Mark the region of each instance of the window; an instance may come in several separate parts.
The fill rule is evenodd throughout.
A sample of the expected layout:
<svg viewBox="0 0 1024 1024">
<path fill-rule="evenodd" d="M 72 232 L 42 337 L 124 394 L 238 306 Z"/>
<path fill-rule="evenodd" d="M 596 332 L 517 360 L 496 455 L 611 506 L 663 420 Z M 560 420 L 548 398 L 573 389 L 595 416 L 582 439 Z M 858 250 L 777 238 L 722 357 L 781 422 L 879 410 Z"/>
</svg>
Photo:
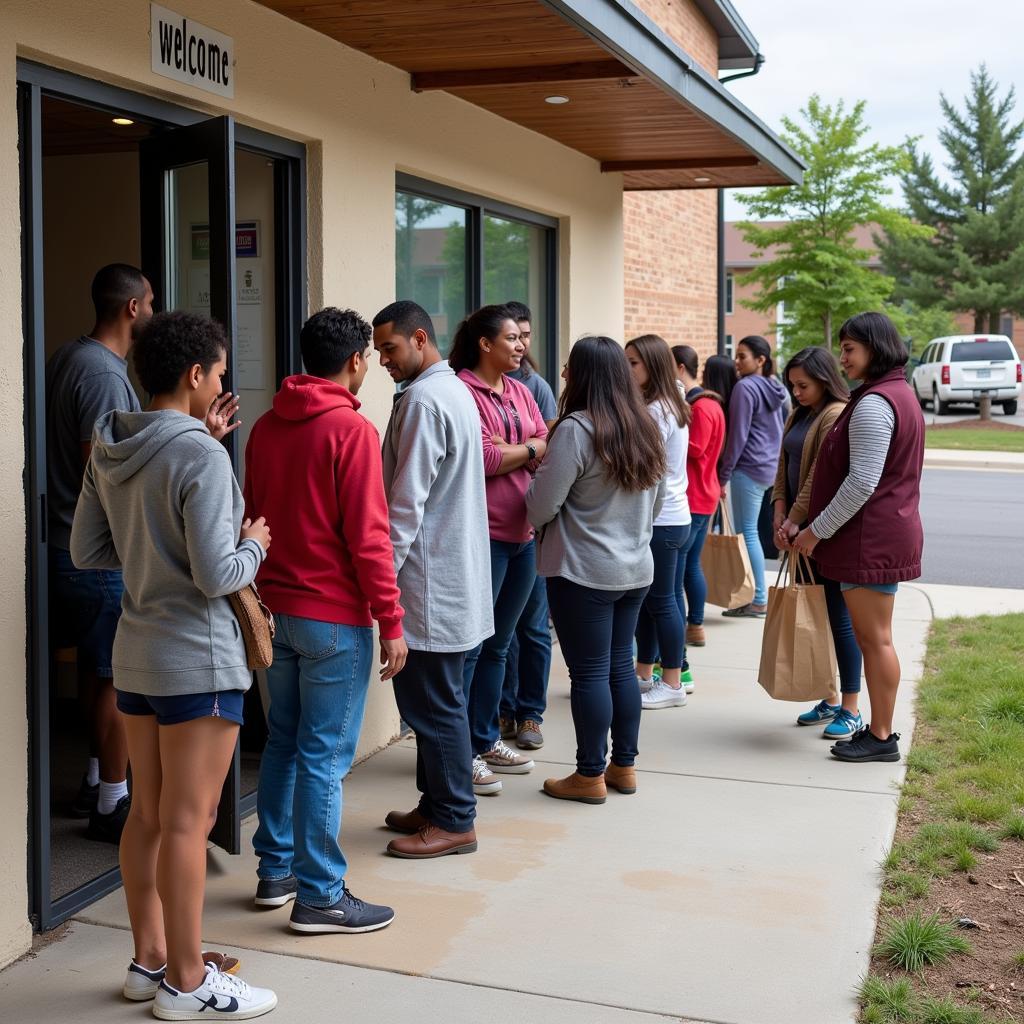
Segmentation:
<svg viewBox="0 0 1024 1024">
<path fill-rule="evenodd" d="M 732 334 L 726 334 L 725 339 L 724 354 L 732 358 L 734 355 L 734 340 Z"/>
<path fill-rule="evenodd" d="M 1004 340 L 991 340 L 985 339 L 972 342 L 957 342 L 952 345 L 950 362 L 966 362 L 981 361 L 1014 360 L 1014 353 L 1009 343 Z"/>
<path fill-rule="evenodd" d="M 530 355 L 548 381 L 557 383 L 558 359 L 556 336 L 557 220 L 399 173 L 396 179 L 395 219 L 396 243 L 396 297 L 413 299 L 431 313 L 442 352 L 447 353 L 460 319 L 482 304 L 498 304 L 513 300 L 525 303 L 533 313 Z"/>
<path fill-rule="evenodd" d="M 734 313 L 734 277 L 731 273 L 726 275 L 725 282 L 725 312 L 727 316 Z"/>
</svg>

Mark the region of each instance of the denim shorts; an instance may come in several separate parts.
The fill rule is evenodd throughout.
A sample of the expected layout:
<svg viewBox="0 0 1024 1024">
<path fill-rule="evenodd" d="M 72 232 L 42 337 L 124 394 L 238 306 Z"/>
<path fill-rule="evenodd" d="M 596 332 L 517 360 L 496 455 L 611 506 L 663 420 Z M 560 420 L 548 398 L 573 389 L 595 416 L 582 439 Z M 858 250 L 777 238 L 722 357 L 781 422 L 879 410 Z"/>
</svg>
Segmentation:
<svg viewBox="0 0 1024 1024">
<path fill-rule="evenodd" d="M 166 697 L 145 695 L 127 691 L 117 690 L 117 707 L 124 714 L 141 716 L 156 715 L 158 725 L 173 725 L 207 717 L 220 717 L 239 725 L 243 724 L 244 690 L 232 690 L 179 695 Z"/>
<path fill-rule="evenodd" d="M 844 592 L 857 589 L 865 589 L 884 594 L 891 595 L 895 595 L 898 590 L 898 583 L 884 584 L 870 584 L 840 583 L 841 590 Z"/>
<path fill-rule="evenodd" d="M 51 547 L 49 552 L 50 580 L 50 628 L 53 647 L 77 647 L 79 667 L 83 672 L 92 672 L 102 678 L 113 678 L 112 649 L 121 609 L 123 590 L 122 572 L 113 570 L 85 570 L 76 568 L 67 550 Z"/>
</svg>

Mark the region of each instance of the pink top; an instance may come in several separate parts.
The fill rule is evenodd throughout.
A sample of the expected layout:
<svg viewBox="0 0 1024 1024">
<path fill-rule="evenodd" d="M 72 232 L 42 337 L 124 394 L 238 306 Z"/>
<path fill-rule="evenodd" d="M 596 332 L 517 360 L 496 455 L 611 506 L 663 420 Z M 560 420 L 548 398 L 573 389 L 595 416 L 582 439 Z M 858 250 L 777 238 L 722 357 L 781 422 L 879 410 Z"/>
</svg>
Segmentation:
<svg viewBox="0 0 1024 1024">
<path fill-rule="evenodd" d="M 533 532 L 527 518 L 525 498 L 535 467 L 531 462 L 506 474 L 497 475 L 502 459 L 501 450 L 491 440 L 495 435 L 514 445 L 524 444 L 530 438 L 546 439 L 548 431 L 538 405 L 525 385 L 505 375 L 503 379 L 505 391 L 500 395 L 468 369 L 462 369 L 457 375 L 469 389 L 480 414 L 490 539 L 521 544 L 532 537 Z"/>
</svg>

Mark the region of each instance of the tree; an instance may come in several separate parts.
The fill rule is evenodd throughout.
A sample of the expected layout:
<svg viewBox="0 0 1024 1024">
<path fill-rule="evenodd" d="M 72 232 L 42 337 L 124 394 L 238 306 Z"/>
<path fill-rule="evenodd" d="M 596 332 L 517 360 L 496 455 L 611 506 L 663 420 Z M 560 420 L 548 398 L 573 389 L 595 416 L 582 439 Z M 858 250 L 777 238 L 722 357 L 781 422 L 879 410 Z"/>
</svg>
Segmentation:
<svg viewBox="0 0 1024 1024">
<path fill-rule="evenodd" d="M 784 334 L 787 349 L 817 343 L 832 348 L 834 332 L 843 319 L 858 312 L 883 306 L 892 294 L 895 280 L 866 266 L 870 253 L 859 247 L 852 231 L 859 225 L 876 225 L 896 239 L 931 234 L 883 203 L 889 192 L 885 180 L 899 171 L 908 159 L 904 149 L 865 143 L 864 101 L 857 102 L 848 113 L 842 100 L 832 107 L 813 94 L 801 112 L 803 125 L 784 117 L 782 137 L 806 164 L 802 185 L 771 187 L 741 199 L 754 220 L 783 222 L 776 225 L 743 222 L 738 226 L 757 256 L 767 253 L 770 258 L 742 279 L 761 286 L 749 307 L 767 313 L 783 302 L 788 316 Z"/>
<path fill-rule="evenodd" d="M 899 295 L 923 306 L 937 306 L 973 314 L 975 332 L 999 331 L 1002 310 L 1024 313 L 1024 155 L 1016 150 L 1024 135 L 1024 121 L 1011 121 L 1016 98 L 1012 85 L 1000 100 L 997 86 L 983 64 L 971 77 L 971 88 L 961 112 L 940 93 L 940 106 L 946 122 L 938 137 L 947 155 L 947 180 L 938 173 L 929 154 L 920 151 L 914 141 L 907 141 L 908 162 L 901 175 L 907 211 L 916 222 L 934 228 L 932 238 L 898 236 L 882 241 L 881 249 L 886 269 L 897 278 Z"/>
</svg>

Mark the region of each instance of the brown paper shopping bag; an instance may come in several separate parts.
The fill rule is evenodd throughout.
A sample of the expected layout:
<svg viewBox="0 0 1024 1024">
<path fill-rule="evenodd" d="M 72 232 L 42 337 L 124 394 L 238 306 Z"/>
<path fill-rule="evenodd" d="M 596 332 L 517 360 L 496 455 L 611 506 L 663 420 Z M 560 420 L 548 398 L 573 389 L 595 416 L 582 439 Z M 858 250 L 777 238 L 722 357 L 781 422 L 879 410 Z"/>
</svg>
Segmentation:
<svg viewBox="0 0 1024 1024">
<path fill-rule="evenodd" d="M 707 602 L 727 609 L 738 608 L 752 601 L 755 591 L 754 580 L 744 537 L 735 535 L 724 499 L 719 505 L 722 524 L 722 533 L 709 532 L 705 540 L 701 562 L 707 585 Z"/>
<path fill-rule="evenodd" d="M 815 584 L 812 568 L 806 556 L 786 554 L 775 586 L 769 589 L 758 680 L 769 695 L 778 700 L 793 701 L 817 701 L 835 694 L 837 666 L 823 586 Z"/>
</svg>

